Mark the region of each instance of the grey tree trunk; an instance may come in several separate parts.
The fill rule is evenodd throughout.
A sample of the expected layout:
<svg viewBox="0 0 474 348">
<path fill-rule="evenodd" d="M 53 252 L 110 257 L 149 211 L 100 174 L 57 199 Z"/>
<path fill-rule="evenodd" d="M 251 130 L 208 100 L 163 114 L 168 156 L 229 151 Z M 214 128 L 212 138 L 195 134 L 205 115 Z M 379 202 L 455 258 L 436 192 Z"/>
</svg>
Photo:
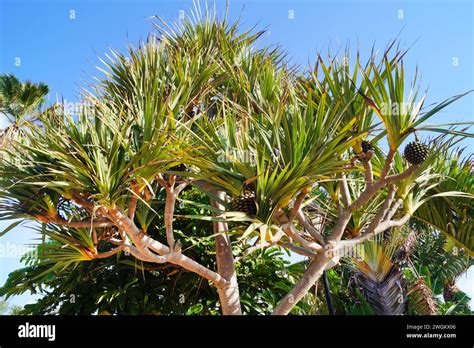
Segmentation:
<svg viewBox="0 0 474 348">
<path fill-rule="evenodd" d="M 230 239 L 227 233 L 227 224 L 222 222 L 214 222 L 213 225 L 215 235 L 216 251 L 217 271 L 228 283 L 222 287 L 218 287 L 218 292 L 223 315 L 242 315 L 239 290 L 237 279 L 237 276 L 235 268 Z M 220 199 L 225 200 L 225 192 L 216 192 L 216 194 Z M 224 209 L 219 202 L 213 201 L 212 205 L 220 209 Z"/>
</svg>

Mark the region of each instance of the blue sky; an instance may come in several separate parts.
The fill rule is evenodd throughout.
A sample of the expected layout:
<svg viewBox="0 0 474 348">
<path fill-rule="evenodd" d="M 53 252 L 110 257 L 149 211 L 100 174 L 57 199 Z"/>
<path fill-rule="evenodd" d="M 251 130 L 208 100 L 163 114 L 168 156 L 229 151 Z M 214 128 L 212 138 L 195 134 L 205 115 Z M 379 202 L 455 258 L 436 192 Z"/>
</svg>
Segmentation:
<svg viewBox="0 0 474 348">
<path fill-rule="evenodd" d="M 259 28 L 266 28 L 269 32 L 262 38 L 262 44 L 280 44 L 288 53 L 293 63 L 306 66 L 313 63 L 317 52 L 330 49 L 334 52 L 348 44 L 354 49 L 358 48 L 365 57 L 375 43 L 376 48 L 383 49 L 389 41 L 399 35 L 402 46 L 407 48 L 412 46 L 405 60 L 408 74 L 412 74 L 416 65 L 422 74 L 420 83 L 422 90 L 429 88 L 427 103 L 439 102 L 451 96 L 474 89 L 474 2 L 467 0 L 354 1 L 332 0 L 319 1 L 311 0 L 262 0 L 256 1 L 230 0 L 230 17 L 238 17 L 243 9 L 242 19 L 244 29 L 257 24 Z M 58 96 L 72 102 L 77 99 L 81 88 L 87 86 L 99 72 L 94 67 L 99 64 L 97 56 L 103 57 L 111 49 L 124 50 L 128 44 L 136 44 L 152 31 L 151 22 L 145 19 L 155 14 L 171 21 L 177 21 L 182 10 L 186 12 L 192 5 L 192 1 L 112 0 L 91 1 L 43 0 L 0 0 L 0 73 L 12 73 L 23 79 L 42 81 L 51 86 L 50 101 L 54 102 Z M 474 121 L 474 92 L 442 111 L 432 122 Z M 18 228 L 1 239 L 1 243 L 31 243 L 31 233 L 24 229 Z M 0 283 L 4 282 L 8 273 L 18 266 L 18 259 L 0 259 Z M 471 269 L 471 276 L 460 285 L 474 297 L 474 276 Z M 218 1 L 218 9 L 223 11 L 226 1 Z M 472 153 L 473 141 L 464 142 Z M 16 301 L 21 304 L 30 299 L 25 297 Z"/>
</svg>

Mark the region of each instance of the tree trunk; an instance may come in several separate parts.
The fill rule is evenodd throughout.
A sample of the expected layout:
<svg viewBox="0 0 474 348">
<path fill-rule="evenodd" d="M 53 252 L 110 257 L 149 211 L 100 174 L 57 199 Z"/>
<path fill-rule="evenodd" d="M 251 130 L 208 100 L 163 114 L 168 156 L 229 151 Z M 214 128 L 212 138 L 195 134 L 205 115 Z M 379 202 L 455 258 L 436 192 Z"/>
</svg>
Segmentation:
<svg viewBox="0 0 474 348">
<path fill-rule="evenodd" d="M 313 261 L 310 264 L 304 275 L 298 282 L 295 286 L 280 302 L 275 308 L 272 315 L 287 315 L 291 310 L 307 293 L 313 285 L 321 276 L 327 265 L 331 259 L 324 255 L 323 253 L 317 255 Z"/>
<path fill-rule="evenodd" d="M 240 315 L 242 314 L 241 310 L 240 297 L 234 261 L 230 239 L 227 233 L 227 224 L 222 222 L 213 222 L 214 231 L 215 235 L 216 251 L 217 271 L 222 277 L 226 279 L 228 283 L 222 287 L 218 287 L 218 292 L 223 315 Z M 225 199 L 225 192 L 216 192 L 218 197 L 223 200 Z M 220 209 L 223 209 L 222 205 L 213 200 L 212 205 Z"/>
</svg>

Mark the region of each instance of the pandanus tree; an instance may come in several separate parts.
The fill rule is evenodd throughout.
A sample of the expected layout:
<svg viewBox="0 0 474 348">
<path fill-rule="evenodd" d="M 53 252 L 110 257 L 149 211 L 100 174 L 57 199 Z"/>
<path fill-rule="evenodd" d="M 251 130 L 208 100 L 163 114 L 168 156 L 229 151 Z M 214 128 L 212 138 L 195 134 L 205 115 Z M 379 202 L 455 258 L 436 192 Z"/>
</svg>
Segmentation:
<svg viewBox="0 0 474 348">
<path fill-rule="evenodd" d="M 256 41 L 262 33 L 239 32 L 238 24 L 218 19 L 210 11 L 176 25 L 156 24 L 158 32 L 137 48 L 130 48 L 127 55 L 115 52 L 103 62 L 103 75 L 84 98 L 95 106 L 73 116 L 58 108 L 38 113 L 38 124 L 31 124 L 20 140 L 5 150 L 0 169 L 0 206 L 2 219 L 26 219 L 39 221 L 48 240 L 42 247 L 49 267 L 39 276 L 75 267 L 81 262 L 107 258 L 123 252 L 144 263 L 176 265 L 205 279 L 217 289 L 223 314 L 241 314 L 241 307 L 235 256 L 238 242 L 254 243 L 237 257 L 244 257 L 256 250 L 276 246 L 309 257 L 309 264 L 304 274 L 274 308 L 273 314 L 287 314 L 303 298 L 325 270 L 337 265 L 343 253 L 390 228 L 405 225 L 422 205 L 438 197 L 471 197 L 465 193 L 446 191 L 441 184 L 446 177 L 437 172 L 439 158 L 447 154 L 453 142 L 445 136 L 430 144 L 429 151 L 418 141 L 403 156 L 399 153 L 403 143 L 416 132 L 439 131 L 454 137 L 468 136 L 467 132 L 445 127 L 428 127 L 425 121 L 462 96 L 455 96 L 425 112 L 414 86 L 407 98 L 403 65 L 404 53 L 391 46 L 379 58 L 373 53 L 364 66 L 357 57 L 353 64 L 343 64 L 334 58 L 319 58 L 316 67 L 305 73 L 289 66 L 278 49 L 256 48 Z M 215 239 L 216 269 L 188 256 L 175 232 L 175 219 L 200 219 L 212 221 Z M 180 199 L 182 191 L 192 186 L 209 196 L 209 204 Z M 214 214 L 179 215 L 175 212 L 177 202 L 200 207 Z M 468 233 L 463 235 L 463 246 L 472 252 L 472 239 Z M 156 223 L 164 227 L 161 236 L 150 232 Z"/>
<path fill-rule="evenodd" d="M 359 258 L 352 258 L 353 277 L 352 278 L 352 291 L 359 291 L 368 303 L 374 314 L 381 315 L 400 315 L 406 313 L 406 295 L 407 287 L 402 270 L 399 264 L 401 260 L 397 259 L 397 248 L 399 244 L 395 238 L 380 242 L 381 238 L 377 241 L 368 241 L 363 244 L 363 250 Z"/>
</svg>

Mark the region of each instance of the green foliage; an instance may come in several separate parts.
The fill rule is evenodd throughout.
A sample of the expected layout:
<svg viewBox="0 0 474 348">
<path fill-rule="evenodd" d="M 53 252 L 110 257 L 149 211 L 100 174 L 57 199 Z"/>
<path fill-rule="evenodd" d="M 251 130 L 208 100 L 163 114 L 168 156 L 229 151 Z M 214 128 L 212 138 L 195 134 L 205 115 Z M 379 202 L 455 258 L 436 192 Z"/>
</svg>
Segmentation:
<svg viewBox="0 0 474 348">
<path fill-rule="evenodd" d="M 6 301 L 2 300 L 0 300 L 0 314 L 4 314 L 7 310 L 8 309 L 8 305 Z"/>
<path fill-rule="evenodd" d="M 200 314 L 219 315 L 219 303 L 216 291 L 209 283 L 198 276 L 175 266 L 159 265 L 137 263 L 130 258 L 123 255 L 115 260 L 98 260 L 86 263 L 81 263 L 74 269 L 60 271 L 38 281 L 37 274 L 44 272 L 46 266 L 33 266 L 15 271 L 10 274 L 7 282 L 0 290 L 1 295 L 12 296 L 29 292 L 42 295 L 37 301 L 24 307 L 20 314 L 92 314 L 96 313 L 125 314 L 165 315 L 172 314 L 189 315 Z M 250 256 L 237 264 L 243 312 L 247 314 L 269 314 L 278 301 L 293 285 L 294 280 L 302 275 L 303 268 L 289 264 L 277 249 L 268 249 L 263 253 Z M 192 251 L 191 255 L 205 265 L 215 267 L 212 254 L 213 242 L 207 242 L 200 246 L 185 244 Z M 310 314 L 311 306 L 304 301 L 292 311 L 296 314 Z"/>
<path fill-rule="evenodd" d="M 10 305 L 7 301 L 3 300 L 0 300 L 0 315 L 19 315 L 23 307 L 15 305 Z"/>
<path fill-rule="evenodd" d="M 474 211 L 472 201 L 472 195 L 474 195 L 474 178 L 472 170 L 472 161 L 470 157 L 462 158 L 460 152 L 453 152 L 446 155 L 452 160 L 442 162 L 439 164 L 438 173 L 445 175 L 444 179 L 435 187 L 430 188 L 431 194 L 438 196 L 418 208 L 414 215 L 414 218 L 440 231 L 453 241 L 459 249 L 464 249 L 472 255 L 474 248 L 474 238 L 472 217 L 474 216 Z M 468 193 L 471 197 L 455 196 L 444 196 L 439 194 L 446 192 L 454 192 L 459 191 Z"/>
<path fill-rule="evenodd" d="M 459 249 L 448 242 L 446 238 L 436 232 L 424 233 L 420 233 L 418 245 L 414 252 L 412 260 L 416 271 L 421 274 L 425 273 L 429 275 L 428 284 L 433 291 L 435 295 L 441 295 L 445 284 L 450 281 L 455 280 L 471 266 L 474 265 L 474 260 L 463 249 Z"/>
<path fill-rule="evenodd" d="M 44 101 L 45 97 L 49 91 L 49 87 L 42 83 L 36 84 L 29 81 L 23 83 L 20 81 L 12 74 L 2 74 L 0 77 L 0 114 L 2 114 L 9 119 L 10 122 L 18 125 L 21 121 L 25 121 L 26 117 L 31 116 L 32 112 L 40 106 Z"/>
<path fill-rule="evenodd" d="M 237 271 L 239 275 L 239 289 L 244 312 L 250 314 L 270 314 L 281 298 L 287 294 L 293 287 L 296 282 L 302 275 L 306 267 L 306 262 L 291 263 L 278 248 L 263 249 L 257 256 L 242 260 L 237 265 Z M 307 294 L 305 299 L 296 305 L 290 314 L 313 314 L 315 310 L 315 299 L 313 294 Z"/>
<path fill-rule="evenodd" d="M 470 305 L 471 299 L 465 292 L 460 291 L 456 293 L 456 298 L 454 301 L 450 301 L 442 303 L 440 303 L 439 308 L 439 315 L 473 315 L 474 313 L 471 309 Z"/>
</svg>

